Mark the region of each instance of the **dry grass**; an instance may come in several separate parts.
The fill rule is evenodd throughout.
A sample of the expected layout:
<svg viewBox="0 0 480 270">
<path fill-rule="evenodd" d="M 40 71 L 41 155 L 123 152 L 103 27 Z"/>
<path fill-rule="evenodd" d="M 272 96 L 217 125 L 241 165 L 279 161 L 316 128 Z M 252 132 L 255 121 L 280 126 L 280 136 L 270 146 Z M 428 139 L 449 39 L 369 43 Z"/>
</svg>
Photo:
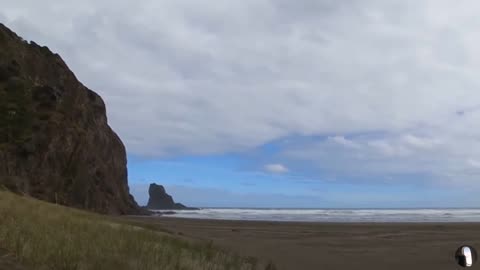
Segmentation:
<svg viewBox="0 0 480 270">
<path fill-rule="evenodd" d="M 256 260 L 243 258 L 218 249 L 209 244 L 192 243 L 161 232 L 133 226 L 121 222 L 116 219 L 87 212 L 51 204 L 25 197 L 18 196 L 6 191 L 0 191 L 0 247 L 12 252 L 27 268 L 38 270 L 91 270 L 95 269 L 108 270 L 147 270 L 192 269 L 199 270 L 234 269 L 245 270 L 256 269 L 257 264 Z"/>
</svg>

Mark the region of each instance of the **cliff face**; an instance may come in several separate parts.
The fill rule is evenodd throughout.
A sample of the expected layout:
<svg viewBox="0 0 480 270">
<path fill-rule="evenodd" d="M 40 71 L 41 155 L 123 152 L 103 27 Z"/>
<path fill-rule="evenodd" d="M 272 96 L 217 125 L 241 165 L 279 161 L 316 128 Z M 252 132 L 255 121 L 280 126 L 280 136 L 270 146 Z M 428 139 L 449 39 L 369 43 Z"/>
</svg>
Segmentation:
<svg viewBox="0 0 480 270">
<path fill-rule="evenodd" d="M 147 206 L 148 209 L 165 209 L 172 210 L 191 209 L 187 207 L 180 203 L 175 203 L 172 197 L 168 194 L 166 192 L 163 186 L 161 185 L 154 184 L 150 184 L 149 189 L 149 200 Z"/>
<path fill-rule="evenodd" d="M 101 97 L 80 83 L 59 56 L 53 53 L 46 47 L 42 47 L 33 42 L 28 43 L 0 23 L 0 184 L 15 192 L 24 193 L 40 199 L 65 205 L 92 210 L 100 213 L 117 214 L 138 213 L 138 206 L 130 194 L 127 181 L 126 154 L 124 146 L 119 138 L 107 124 L 106 109 Z"/>
</svg>

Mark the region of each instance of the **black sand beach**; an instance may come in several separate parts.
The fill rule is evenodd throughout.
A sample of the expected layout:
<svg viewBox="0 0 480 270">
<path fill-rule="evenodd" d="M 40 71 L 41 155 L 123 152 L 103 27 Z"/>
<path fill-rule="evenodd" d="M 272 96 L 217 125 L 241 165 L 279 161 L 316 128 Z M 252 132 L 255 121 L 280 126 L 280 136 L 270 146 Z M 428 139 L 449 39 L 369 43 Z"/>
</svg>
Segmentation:
<svg viewBox="0 0 480 270">
<path fill-rule="evenodd" d="M 419 223 L 415 224 L 399 223 L 356 224 L 348 223 L 301 223 L 203 220 L 168 218 L 145 218 L 133 218 L 154 225 L 158 225 L 168 230 L 186 237 L 211 241 L 216 245 L 229 249 L 242 255 L 258 257 L 263 260 L 272 260 L 279 269 L 287 270 L 332 269 L 390 269 L 452 270 L 460 267 L 454 262 L 454 254 L 457 248 L 465 243 L 480 248 L 480 223 Z"/>
</svg>

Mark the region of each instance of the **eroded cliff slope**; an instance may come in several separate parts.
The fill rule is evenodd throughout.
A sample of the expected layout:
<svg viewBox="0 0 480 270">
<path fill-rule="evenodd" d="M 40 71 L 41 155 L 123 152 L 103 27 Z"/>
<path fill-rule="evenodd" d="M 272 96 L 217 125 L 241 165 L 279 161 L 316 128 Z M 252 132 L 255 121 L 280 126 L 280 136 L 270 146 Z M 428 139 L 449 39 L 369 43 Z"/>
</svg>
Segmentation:
<svg viewBox="0 0 480 270">
<path fill-rule="evenodd" d="M 138 206 L 130 194 L 127 179 L 127 164 L 125 148 L 121 140 L 109 126 L 107 121 L 105 104 L 100 96 L 80 83 L 58 54 L 54 54 L 46 47 L 40 46 L 33 42 L 28 43 L 0 23 L 0 184 L 13 191 L 27 194 L 40 199 L 65 205 L 111 214 L 125 214 L 138 212 Z"/>
</svg>

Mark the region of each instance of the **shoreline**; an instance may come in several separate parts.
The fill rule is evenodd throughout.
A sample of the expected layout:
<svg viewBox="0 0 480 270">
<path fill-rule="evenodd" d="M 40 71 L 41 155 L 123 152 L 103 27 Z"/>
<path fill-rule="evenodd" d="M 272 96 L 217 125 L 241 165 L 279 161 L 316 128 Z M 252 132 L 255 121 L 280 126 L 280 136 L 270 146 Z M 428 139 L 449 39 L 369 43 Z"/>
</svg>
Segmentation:
<svg viewBox="0 0 480 270">
<path fill-rule="evenodd" d="M 296 209 L 228 209 L 221 208 L 217 209 L 205 209 L 197 211 L 154 210 L 158 215 L 178 218 L 197 219 L 229 220 L 252 221 L 308 222 L 343 223 L 445 223 L 467 223 L 480 222 L 480 209 L 394 209 L 372 210 L 363 209 L 355 210 L 348 210 L 306 209 L 302 210 Z"/>
<path fill-rule="evenodd" d="M 459 222 L 391 223 L 374 223 L 368 222 L 348 223 L 277 221 L 257 221 L 193 219 L 170 217 L 129 217 L 124 218 L 160 227 L 180 236 L 205 241 L 210 241 L 215 245 L 237 253 L 243 256 L 253 256 L 265 261 L 273 261 L 279 270 L 340 269 L 420 269 L 424 270 L 435 269 L 457 269 L 454 259 L 454 253 L 459 246 L 467 244 L 480 248 L 480 222 Z"/>
<path fill-rule="evenodd" d="M 170 219 L 179 221 L 183 220 L 194 221 L 207 221 L 230 222 L 263 223 L 278 223 L 297 224 L 301 224 L 308 225 L 306 224 L 331 225 L 387 225 L 391 224 L 406 225 L 424 224 L 431 225 L 440 225 L 444 224 L 461 225 L 476 224 L 480 226 L 480 221 L 403 221 L 399 222 L 393 221 L 367 221 L 363 222 L 359 221 L 308 221 L 282 220 L 275 220 L 233 219 L 213 219 L 201 218 L 179 217 L 175 217 L 174 214 L 163 214 L 165 215 L 137 216 L 130 215 L 127 217 L 144 217 L 151 218 Z"/>
</svg>

